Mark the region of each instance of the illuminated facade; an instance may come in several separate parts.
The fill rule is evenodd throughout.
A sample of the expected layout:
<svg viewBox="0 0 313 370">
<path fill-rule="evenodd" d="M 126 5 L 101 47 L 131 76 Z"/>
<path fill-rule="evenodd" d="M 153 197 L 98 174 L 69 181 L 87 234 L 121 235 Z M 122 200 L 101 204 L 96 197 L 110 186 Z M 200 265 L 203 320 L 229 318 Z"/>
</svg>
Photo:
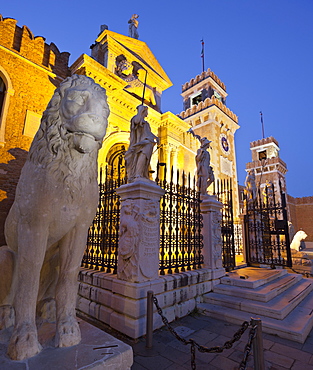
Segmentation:
<svg viewBox="0 0 313 370">
<path fill-rule="evenodd" d="M 70 66 L 68 66 L 69 53 L 65 52 L 61 53 L 54 44 L 47 45 L 43 37 L 35 37 L 26 26 L 19 27 L 16 20 L 0 17 L 0 106 L 1 110 L 0 125 L 0 150 L 1 160 L 0 201 L 1 205 L 0 224 L 0 242 L 4 245 L 3 228 L 5 219 L 14 198 L 15 188 L 31 142 L 39 126 L 41 117 L 55 89 L 63 79 L 75 73 L 86 75 L 106 89 L 110 108 L 109 124 L 102 148 L 99 153 L 99 167 L 114 167 L 120 154 L 127 150 L 129 140 L 130 120 L 136 113 L 136 107 L 141 103 L 144 91 L 144 103 L 149 106 L 148 121 L 154 134 L 160 138 L 159 150 L 155 151 L 152 157 L 151 166 L 155 172 L 157 161 L 166 163 L 168 168 L 175 167 L 193 175 L 196 171 L 195 158 L 196 152 L 200 145 L 199 141 L 186 132 L 192 127 L 195 133 L 201 136 L 206 136 L 212 141 L 210 150 L 212 163 L 216 179 L 233 179 L 235 217 L 238 213 L 237 178 L 234 137 L 235 131 L 239 128 L 236 115 L 226 107 L 225 102 L 227 94 L 225 85 L 209 70 L 182 86 L 185 111 L 178 115 L 168 112 L 162 113 L 161 106 L 162 94 L 172 83 L 145 42 L 104 29 L 99 35 L 91 47 L 91 55 L 83 54 Z"/>
</svg>

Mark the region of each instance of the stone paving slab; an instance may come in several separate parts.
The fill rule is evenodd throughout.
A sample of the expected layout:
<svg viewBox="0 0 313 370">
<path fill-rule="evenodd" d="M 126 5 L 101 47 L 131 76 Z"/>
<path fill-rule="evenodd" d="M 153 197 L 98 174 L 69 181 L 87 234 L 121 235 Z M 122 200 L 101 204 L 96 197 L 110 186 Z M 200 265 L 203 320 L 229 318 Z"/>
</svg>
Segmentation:
<svg viewBox="0 0 313 370">
<path fill-rule="evenodd" d="M 190 360 L 190 346 L 185 346 L 180 342 L 164 327 L 154 332 L 153 338 L 154 350 L 153 356 L 148 359 L 145 347 L 145 339 L 141 338 L 136 344 L 133 344 L 134 354 L 134 363 L 131 370 L 151 370 L 155 369 L 160 370 L 178 370 L 191 369 Z M 272 369 L 313 370 L 313 329 L 304 344 L 295 342 L 269 334 L 263 334 L 263 341 L 265 360 L 265 370 Z M 178 327 L 181 332 L 186 333 L 190 330 L 194 330 L 190 335 L 185 337 L 187 340 L 191 338 L 195 339 L 198 343 L 207 347 L 220 346 L 227 340 L 231 339 L 233 335 L 241 326 L 196 313 L 171 323 L 172 327 Z M 196 370 L 216 370 L 214 369 L 229 370 L 238 369 L 243 358 L 245 347 L 248 340 L 249 330 L 248 328 L 239 341 L 234 343 L 233 347 L 220 353 L 201 353 L 196 350 Z M 247 370 L 254 370 L 252 351 L 247 364 Z M 185 327 L 184 331 L 181 327 Z"/>
<path fill-rule="evenodd" d="M 55 329 L 53 324 L 45 324 L 38 329 L 39 339 L 44 349 L 37 355 L 27 360 L 21 361 L 11 361 L 6 354 L 9 331 L 2 331 L 0 337 L 0 370 L 92 370 L 115 370 L 117 369 L 126 370 L 131 368 L 133 361 L 133 352 L 131 346 L 117 339 L 103 331 L 84 321 L 79 319 L 79 323 L 82 335 L 82 341 L 78 345 L 66 348 L 54 348 L 54 341 Z"/>
</svg>

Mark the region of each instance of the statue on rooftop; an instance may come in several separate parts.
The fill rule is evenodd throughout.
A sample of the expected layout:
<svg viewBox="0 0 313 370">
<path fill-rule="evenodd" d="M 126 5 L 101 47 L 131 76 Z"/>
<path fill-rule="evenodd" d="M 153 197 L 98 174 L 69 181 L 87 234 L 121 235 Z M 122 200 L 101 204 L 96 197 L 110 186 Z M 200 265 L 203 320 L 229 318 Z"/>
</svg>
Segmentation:
<svg viewBox="0 0 313 370">
<path fill-rule="evenodd" d="M 128 21 L 129 25 L 129 37 L 131 37 L 137 39 L 139 38 L 138 30 L 137 30 L 139 23 L 137 19 L 140 16 L 136 14 L 133 14 L 130 20 Z"/>
<path fill-rule="evenodd" d="M 159 138 L 152 133 L 149 123 L 145 119 L 148 114 L 148 107 L 140 104 L 137 108 L 137 114 L 131 119 L 130 136 L 130 142 L 129 147 L 125 155 L 125 159 L 128 182 L 132 182 L 136 179 L 142 178 L 149 179 L 149 172 L 150 162 L 154 145 L 159 142 Z"/>
</svg>

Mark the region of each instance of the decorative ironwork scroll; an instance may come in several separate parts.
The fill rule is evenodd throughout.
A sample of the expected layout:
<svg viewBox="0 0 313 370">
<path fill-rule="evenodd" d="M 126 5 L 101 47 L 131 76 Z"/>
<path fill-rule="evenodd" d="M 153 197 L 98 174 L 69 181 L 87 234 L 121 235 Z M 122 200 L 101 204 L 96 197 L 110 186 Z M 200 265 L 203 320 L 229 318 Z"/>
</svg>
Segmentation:
<svg viewBox="0 0 313 370">
<path fill-rule="evenodd" d="M 235 247 L 234 228 L 233 209 L 232 188 L 232 184 L 231 180 L 227 180 L 216 180 L 214 184 L 214 188 L 213 192 L 217 197 L 218 201 L 220 201 L 223 205 L 222 211 L 221 230 L 223 246 L 222 251 L 223 262 L 223 266 L 227 271 L 231 270 L 236 266 L 235 257 L 236 251 Z"/>
<path fill-rule="evenodd" d="M 186 176 L 185 172 L 180 173 L 179 170 L 175 171 L 171 169 L 168 182 L 166 174 L 166 164 L 160 163 L 159 162 L 156 181 L 166 192 L 161 201 L 160 224 L 160 274 L 171 273 L 200 268 L 203 261 L 203 257 L 201 253 L 203 246 L 203 238 L 201 234 L 202 222 L 202 217 L 200 211 L 200 195 L 196 189 L 195 179 L 191 179 L 190 174 Z"/>
<path fill-rule="evenodd" d="M 265 264 L 273 267 L 277 266 L 292 266 L 289 235 L 288 228 L 286 202 L 285 193 L 282 192 L 281 187 L 275 191 L 274 184 L 270 184 L 270 186 L 266 186 L 262 192 L 258 188 L 257 196 L 254 202 L 248 203 L 246 207 L 245 224 L 245 230 L 247 245 L 247 261 L 249 265 L 258 264 Z"/>
</svg>

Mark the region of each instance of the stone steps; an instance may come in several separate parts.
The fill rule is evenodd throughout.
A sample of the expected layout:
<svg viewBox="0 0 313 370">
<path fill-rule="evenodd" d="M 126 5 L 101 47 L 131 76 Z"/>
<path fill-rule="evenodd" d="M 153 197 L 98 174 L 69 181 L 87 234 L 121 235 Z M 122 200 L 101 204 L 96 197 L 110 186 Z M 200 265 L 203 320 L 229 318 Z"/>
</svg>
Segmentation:
<svg viewBox="0 0 313 370">
<path fill-rule="evenodd" d="M 264 315 L 275 319 L 282 320 L 310 293 L 313 289 L 313 285 L 309 281 L 301 280 L 281 294 L 267 302 L 254 301 L 248 298 L 242 298 L 242 295 L 236 297 L 217 293 L 208 293 L 203 296 L 205 303 L 210 303 L 214 305 L 219 305 L 251 313 L 255 315 Z"/>
<path fill-rule="evenodd" d="M 237 324 L 241 324 L 244 321 L 249 321 L 251 317 L 261 319 L 264 332 L 277 335 L 281 337 L 303 343 L 313 326 L 313 279 L 306 279 L 297 274 L 288 274 L 286 270 L 276 270 L 244 268 L 236 271 L 221 279 L 222 283 L 217 285 L 213 288 L 213 292 L 203 295 L 204 303 L 197 304 L 197 307 L 202 313 L 215 318 Z"/>
<path fill-rule="evenodd" d="M 232 285 L 219 284 L 214 287 L 214 292 L 231 296 L 240 297 L 257 301 L 267 302 L 283 292 L 301 280 L 302 276 L 299 274 L 286 274 L 279 276 L 274 282 L 269 282 L 254 289 Z"/>
<path fill-rule="evenodd" d="M 248 267 L 228 272 L 225 277 L 221 278 L 221 283 L 227 285 L 231 285 L 253 289 L 268 283 L 278 278 L 287 274 L 287 270 L 281 269 L 276 269 L 274 270 L 266 268 L 256 268 Z"/>
</svg>

